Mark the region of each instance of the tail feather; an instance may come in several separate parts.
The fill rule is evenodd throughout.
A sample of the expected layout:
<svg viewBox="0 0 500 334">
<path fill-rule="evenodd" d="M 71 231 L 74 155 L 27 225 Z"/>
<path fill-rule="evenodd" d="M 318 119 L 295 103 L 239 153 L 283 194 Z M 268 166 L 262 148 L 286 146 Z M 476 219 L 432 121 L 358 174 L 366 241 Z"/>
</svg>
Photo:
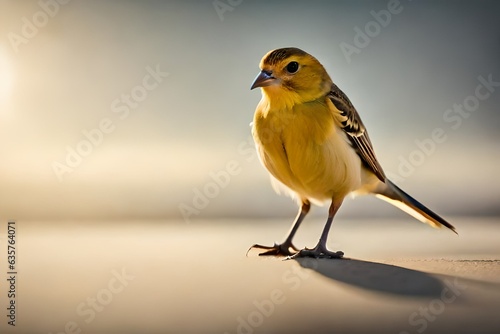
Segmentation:
<svg viewBox="0 0 500 334">
<path fill-rule="evenodd" d="M 422 222 L 426 223 L 436 228 L 440 228 L 445 226 L 457 234 L 454 226 L 419 202 L 387 179 L 385 183 L 381 183 L 374 192 L 377 197 L 382 199 L 399 208 Z"/>
</svg>

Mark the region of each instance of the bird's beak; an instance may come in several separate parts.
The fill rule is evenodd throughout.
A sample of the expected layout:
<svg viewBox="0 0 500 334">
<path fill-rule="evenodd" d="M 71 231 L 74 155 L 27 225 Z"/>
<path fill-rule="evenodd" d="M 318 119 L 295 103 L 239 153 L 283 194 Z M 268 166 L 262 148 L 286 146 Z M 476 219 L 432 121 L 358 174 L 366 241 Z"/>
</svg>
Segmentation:
<svg viewBox="0 0 500 334">
<path fill-rule="evenodd" d="M 272 76 L 272 72 L 270 72 L 262 70 L 256 78 L 251 87 L 251 90 L 258 87 L 264 87 L 269 86 L 277 82 L 276 78 Z"/>
</svg>

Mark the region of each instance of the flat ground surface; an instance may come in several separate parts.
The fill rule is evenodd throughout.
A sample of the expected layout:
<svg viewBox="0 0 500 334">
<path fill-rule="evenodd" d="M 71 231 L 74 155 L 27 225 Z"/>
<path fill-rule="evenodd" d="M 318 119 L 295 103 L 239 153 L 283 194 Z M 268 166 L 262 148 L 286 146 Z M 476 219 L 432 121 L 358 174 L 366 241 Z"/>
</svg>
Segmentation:
<svg viewBox="0 0 500 334">
<path fill-rule="evenodd" d="M 180 222 L 145 221 L 101 222 L 16 222 L 16 327 L 8 326 L 8 284 L 6 222 L 0 222 L 0 263 L 2 279 L 0 285 L 0 333 L 305 333 L 500 333 L 500 219 L 468 218 L 449 219 L 456 225 L 460 237 L 446 230 L 436 230 L 409 219 L 402 221 L 343 220 L 335 224 L 330 236 L 330 249 L 345 251 L 347 260 L 288 260 L 258 257 L 254 252 L 245 257 L 247 248 L 254 243 L 270 244 L 280 240 L 289 228 L 289 221 L 256 221 L 240 220 Z M 322 227 L 320 219 L 310 219 L 299 232 L 296 246 L 314 246 Z"/>
</svg>

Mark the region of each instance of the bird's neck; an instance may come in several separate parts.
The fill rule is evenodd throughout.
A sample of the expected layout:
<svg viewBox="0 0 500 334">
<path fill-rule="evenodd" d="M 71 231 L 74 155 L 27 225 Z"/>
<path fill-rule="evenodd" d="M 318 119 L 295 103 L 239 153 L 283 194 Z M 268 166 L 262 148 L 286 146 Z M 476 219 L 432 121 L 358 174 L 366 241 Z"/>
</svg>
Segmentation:
<svg viewBox="0 0 500 334">
<path fill-rule="evenodd" d="M 287 91 L 285 92 L 274 89 L 262 89 L 262 100 L 268 105 L 268 109 L 276 111 L 281 110 L 291 110 L 294 106 L 303 102 L 299 94 L 295 92 L 291 91 Z"/>
</svg>

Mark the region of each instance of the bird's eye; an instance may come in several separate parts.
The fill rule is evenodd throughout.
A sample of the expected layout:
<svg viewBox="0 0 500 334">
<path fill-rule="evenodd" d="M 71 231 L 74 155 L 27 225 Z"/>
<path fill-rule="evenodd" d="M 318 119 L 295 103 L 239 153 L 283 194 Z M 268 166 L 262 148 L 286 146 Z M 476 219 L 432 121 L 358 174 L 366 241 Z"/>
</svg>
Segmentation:
<svg viewBox="0 0 500 334">
<path fill-rule="evenodd" d="M 296 72 L 297 72 L 298 68 L 299 68 L 299 64 L 297 62 L 293 61 L 286 66 L 286 70 L 290 73 L 292 74 Z"/>
</svg>

